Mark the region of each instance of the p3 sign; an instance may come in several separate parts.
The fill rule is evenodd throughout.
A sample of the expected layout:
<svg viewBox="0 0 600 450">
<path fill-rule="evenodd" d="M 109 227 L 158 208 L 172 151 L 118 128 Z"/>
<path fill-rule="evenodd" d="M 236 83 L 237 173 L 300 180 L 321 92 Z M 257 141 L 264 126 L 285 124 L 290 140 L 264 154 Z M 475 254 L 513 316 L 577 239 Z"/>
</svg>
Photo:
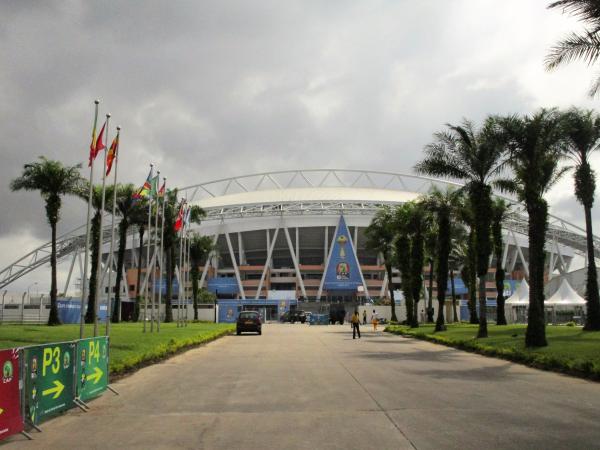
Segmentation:
<svg viewBox="0 0 600 450">
<path fill-rule="evenodd" d="M 23 351 L 25 363 L 23 377 L 25 381 L 25 408 L 27 417 L 33 424 L 37 424 L 49 417 L 71 408 L 73 406 L 74 392 L 73 382 L 75 367 L 74 363 L 76 343 L 68 342 L 69 343 L 49 344 L 40 346 L 26 347 Z"/>
<path fill-rule="evenodd" d="M 77 393 L 77 398 L 84 401 L 94 398 L 100 395 L 107 389 L 108 381 L 108 352 L 109 341 L 107 336 L 79 340 L 77 344 L 77 375 L 76 379 Z"/>
</svg>

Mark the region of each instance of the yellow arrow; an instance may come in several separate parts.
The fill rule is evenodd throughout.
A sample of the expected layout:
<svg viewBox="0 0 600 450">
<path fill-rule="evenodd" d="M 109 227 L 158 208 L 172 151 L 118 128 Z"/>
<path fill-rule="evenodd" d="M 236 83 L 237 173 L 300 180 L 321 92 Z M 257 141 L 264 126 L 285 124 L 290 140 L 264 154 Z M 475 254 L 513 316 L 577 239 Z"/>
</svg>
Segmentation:
<svg viewBox="0 0 600 450">
<path fill-rule="evenodd" d="M 4 411 L 1 407 L 0 410 L 0 416 Z"/>
<path fill-rule="evenodd" d="M 49 395 L 54 394 L 53 399 L 54 399 L 58 398 L 64 389 L 65 386 L 58 380 L 55 380 L 53 383 L 55 387 L 46 389 L 42 391 L 42 395 L 45 396 Z"/>
<path fill-rule="evenodd" d="M 97 384 L 103 376 L 103 372 L 99 367 L 95 367 L 94 369 L 94 373 L 92 374 L 87 375 L 86 379 L 89 381 L 93 381 L 93 384 Z"/>
</svg>

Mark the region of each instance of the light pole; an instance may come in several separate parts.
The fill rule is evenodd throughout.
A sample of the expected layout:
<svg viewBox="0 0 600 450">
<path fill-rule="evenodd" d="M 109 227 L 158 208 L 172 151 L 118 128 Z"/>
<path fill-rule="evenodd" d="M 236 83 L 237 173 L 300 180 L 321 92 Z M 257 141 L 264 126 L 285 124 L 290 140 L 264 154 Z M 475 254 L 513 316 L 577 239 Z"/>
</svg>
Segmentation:
<svg viewBox="0 0 600 450">
<path fill-rule="evenodd" d="M 27 296 L 29 304 L 31 304 L 30 289 L 32 287 L 38 284 L 39 283 L 35 282 L 33 283 L 27 287 Z M 24 300 L 22 303 L 22 322 L 24 322 Z"/>
</svg>

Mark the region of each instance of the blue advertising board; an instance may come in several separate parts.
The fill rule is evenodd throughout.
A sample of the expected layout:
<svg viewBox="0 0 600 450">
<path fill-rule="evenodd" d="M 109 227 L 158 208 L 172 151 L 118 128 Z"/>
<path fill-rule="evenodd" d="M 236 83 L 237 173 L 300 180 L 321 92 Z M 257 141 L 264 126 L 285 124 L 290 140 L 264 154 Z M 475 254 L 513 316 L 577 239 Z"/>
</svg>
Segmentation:
<svg viewBox="0 0 600 450">
<path fill-rule="evenodd" d="M 57 305 L 59 318 L 63 324 L 74 324 L 80 322 L 80 317 L 81 305 L 79 299 L 74 300 L 64 299 L 57 299 Z M 107 305 L 104 303 L 100 303 L 99 318 L 100 322 L 106 321 L 107 313 Z"/>
<path fill-rule="evenodd" d="M 162 295 L 166 295 L 167 287 L 167 283 L 165 278 L 161 279 L 163 280 L 156 280 L 154 283 L 154 288 L 157 293 L 159 292 L 160 289 Z M 172 283 L 172 291 L 173 295 L 178 295 L 179 287 L 177 279 L 175 278 Z"/>
<path fill-rule="evenodd" d="M 219 314 L 219 323 L 235 323 L 237 319 L 239 312 L 242 307 L 241 303 L 237 301 L 228 301 L 218 300 Z"/>
<path fill-rule="evenodd" d="M 360 269 L 349 232 L 343 216 L 341 216 L 338 225 L 326 271 L 324 283 L 324 289 L 331 291 L 356 291 L 357 287 L 363 285 Z"/>
<path fill-rule="evenodd" d="M 221 294 L 237 294 L 239 291 L 239 289 L 236 278 L 230 277 L 216 277 L 208 279 L 208 283 L 207 288 L 210 292 L 215 293 L 217 292 Z"/>
</svg>

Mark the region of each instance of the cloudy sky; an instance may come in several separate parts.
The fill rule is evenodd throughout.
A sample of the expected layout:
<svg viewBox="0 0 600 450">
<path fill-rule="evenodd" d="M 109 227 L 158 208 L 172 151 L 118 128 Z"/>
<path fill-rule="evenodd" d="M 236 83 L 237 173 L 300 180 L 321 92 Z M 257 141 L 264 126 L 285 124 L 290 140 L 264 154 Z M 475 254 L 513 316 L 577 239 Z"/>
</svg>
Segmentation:
<svg viewBox="0 0 600 450">
<path fill-rule="evenodd" d="M 529 113 L 540 107 L 596 107 L 598 101 L 585 97 L 595 71 L 577 63 L 548 74 L 543 68 L 544 55 L 555 40 L 578 26 L 574 20 L 546 8 L 547 0 L 295 1 L 240 1 L 107 2 L 7 0 L 0 3 L 0 191 L 3 213 L 0 217 L 0 267 L 50 239 L 42 203 L 36 193 L 9 193 L 9 181 L 19 175 L 23 165 L 43 154 L 72 165 L 86 160 L 95 97 L 101 100 L 101 114 L 112 113 L 114 124 L 122 125 L 120 180 L 139 184 L 146 176 L 149 162 L 156 163 L 173 184 L 182 185 L 260 171 L 328 167 L 409 172 L 433 134 L 447 122 L 455 123 L 466 117 L 479 122 L 489 113 Z M 580 207 L 574 203 L 569 176 L 549 196 L 554 213 L 581 224 Z M 65 232 L 84 222 L 84 203 L 68 198 L 64 206 L 59 232 Z M 47 284 L 38 274 L 14 284 L 21 289 L 33 280 Z"/>
</svg>

